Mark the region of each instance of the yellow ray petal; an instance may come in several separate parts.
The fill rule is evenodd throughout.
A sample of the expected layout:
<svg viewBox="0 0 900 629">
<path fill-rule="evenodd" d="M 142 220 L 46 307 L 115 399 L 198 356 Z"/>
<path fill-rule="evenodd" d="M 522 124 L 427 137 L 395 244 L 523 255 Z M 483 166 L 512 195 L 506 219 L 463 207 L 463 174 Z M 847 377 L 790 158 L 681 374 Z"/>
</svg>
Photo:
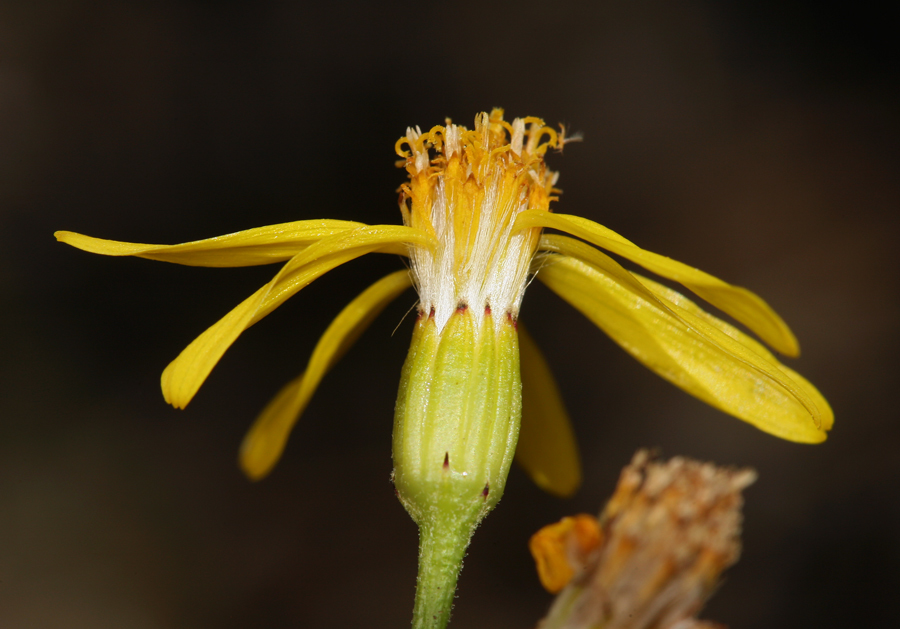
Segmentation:
<svg viewBox="0 0 900 629">
<path fill-rule="evenodd" d="M 833 422 L 833 415 L 825 400 L 811 384 L 791 370 L 778 363 L 762 346 L 731 326 L 714 318 L 681 295 L 676 301 L 667 299 L 675 292 L 651 282 L 644 284 L 606 255 L 582 243 L 559 236 L 551 236 L 548 245 L 556 239 L 569 240 L 567 248 L 584 248 L 577 259 L 564 255 L 550 255 L 538 275 L 550 288 L 588 317 L 628 352 L 655 372 L 694 396 L 767 432 L 792 441 L 813 443 L 823 441 Z"/>
<path fill-rule="evenodd" d="M 746 289 L 731 285 L 709 274 L 667 257 L 644 250 L 618 234 L 592 221 L 577 216 L 556 214 L 540 210 L 529 210 L 519 214 L 515 228 L 546 227 L 566 232 L 607 250 L 622 256 L 663 277 L 679 282 L 705 300 L 745 325 L 767 343 L 783 354 L 794 357 L 799 356 L 799 344 L 790 329 L 777 313 L 756 294 Z"/>
<path fill-rule="evenodd" d="M 412 284 L 407 270 L 401 270 L 386 276 L 368 288 L 345 307 L 325 331 L 313 352 L 305 372 L 285 386 L 260 414 L 244 439 L 240 449 L 239 461 L 241 467 L 247 476 L 253 480 L 259 480 L 268 474 L 280 458 L 289 436 L 290 432 L 311 398 L 322 378 L 343 355 L 384 308 Z"/>
<path fill-rule="evenodd" d="M 581 464 L 575 435 L 556 382 L 538 346 L 519 320 L 518 325 L 522 386 L 522 419 L 515 459 L 538 486 L 549 493 L 562 497 L 572 496 L 581 484 Z"/>
<path fill-rule="evenodd" d="M 820 413 L 822 430 L 830 430 L 833 425 L 833 412 L 828 402 L 815 387 L 799 374 L 787 366 L 779 362 L 777 358 L 762 345 L 752 338 L 730 325 L 707 312 L 685 296 L 666 286 L 637 274 L 631 274 L 636 277 L 659 298 L 670 306 L 677 306 L 677 311 L 683 317 L 689 314 L 732 338 L 742 346 L 747 348 L 773 363 L 808 396 Z"/>
<path fill-rule="evenodd" d="M 386 247 L 394 247 L 401 242 L 426 247 L 432 246 L 432 240 L 422 231 L 402 226 L 372 226 L 359 228 L 327 237 L 311 245 L 291 259 L 269 283 L 257 291 L 191 343 L 163 372 L 161 383 L 165 400 L 177 408 L 184 408 L 196 393 L 212 369 L 227 349 L 245 329 L 262 319 L 285 300 L 328 271 L 350 260 Z"/>
<path fill-rule="evenodd" d="M 251 325 L 256 323 L 274 310 L 285 300 L 307 285 L 321 274 L 316 274 L 312 279 L 308 278 L 309 272 L 304 267 L 309 259 L 330 265 L 328 270 L 365 253 L 352 253 L 354 248 L 366 248 L 367 252 L 407 255 L 409 246 L 433 249 L 436 245 L 435 237 L 419 229 L 398 225 L 375 225 L 366 226 L 327 238 L 313 245 L 290 261 L 270 284 L 271 290 L 253 318 Z M 335 264 L 331 263 L 330 256 L 344 257 L 349 254 L 353 254 Z"/>
<path fill-rule="evenodd" d="M 287 260 L 320 239 L 364 226 L 357 222 L 324 219 L 292 222 L 256 228 L 207 239 L 174 245 L 158 245 L 122 242 L 95 238 L 67 231 L 58 231 L 54 234 L 57 240 L 88 252 L 112 256 L 132 256 L 193 266 L 220 267 L 235 267 L 268 264 Z"/>
</svg>

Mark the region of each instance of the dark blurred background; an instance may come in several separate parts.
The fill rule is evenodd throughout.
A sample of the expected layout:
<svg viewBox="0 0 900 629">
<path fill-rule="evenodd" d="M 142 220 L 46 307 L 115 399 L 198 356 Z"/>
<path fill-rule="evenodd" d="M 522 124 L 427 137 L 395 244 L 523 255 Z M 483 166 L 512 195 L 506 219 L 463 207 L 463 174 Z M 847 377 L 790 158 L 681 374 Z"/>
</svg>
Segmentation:
<svg viewBox="0 0 900 629">
<path fill-rule="evenodd" d="M 584 451 L 586 482 L 577 497 L 564 502 L 542 494 L 516 468 L 502 502 L 477 533 L 462 575 L 453 627 L 532 628 L 551 600 L 539 587 L 526 546 L 530 533 L 568 513 L 599 510 L 637 447 L 756 468 L 761 480 L 746 492 L 745 553 L 703 615 L 738 629 L 885 627 L 896 623 L 900 568 L 900 428 L 897 409 L 900 290 L 898 279 L 898 87 L 892 22 L 871 3 L 731 1 L 365 3 L 7 0 L 0 3 L 0 626 L 4 629 L 69 628 L 408 627 L 414 591 L 417 530 L 390 490 L 390 430 L 399 370 L 409 342 L 410 320 L 392 332 L 416 298 L 410 292 L 385 312 L 321 386 L 272 477 L 254 485 L 240 475 L 235 456 L 244 431 L 273 393 L 301 371 L 320 332 L 351 297 L 401 262 L 389 256 L 363 258 L 315 283 L 239 339 L 185 412 L 167 407 L 159 391 L 159 373 L 193 338 L 271 277 L 276 268 L 206 269 L 88 255 L 53 241 L 57 228 L 136 242 L 174 243 L 290 220 L 330 217 L 377 223 L 398 223 L 394 143 L 407 126 L 472 121 L 476 112 L 502 105 L 510 117 L 534 115 L 583 133 L 584 141 L 551 158 L 564 192 L 556 210 L 593 218 L 639 243 L 759 292 L 793 325 L 804 351 L 791 365 L 819 386 L 838 417 L 830 439 L 817 447 L 782 442 L 701 404 L 642 368 L 569 307 L 536 283 L 526 297 L 522 314 L 556 371 Z"/>
</svg>

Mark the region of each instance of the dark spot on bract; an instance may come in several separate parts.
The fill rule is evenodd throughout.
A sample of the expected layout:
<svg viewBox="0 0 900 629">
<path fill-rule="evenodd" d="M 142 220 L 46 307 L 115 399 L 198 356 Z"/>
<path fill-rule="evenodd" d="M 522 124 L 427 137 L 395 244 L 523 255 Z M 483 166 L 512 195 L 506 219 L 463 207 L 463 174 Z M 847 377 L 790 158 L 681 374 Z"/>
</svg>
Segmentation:
<svg viewBox="0 0 900 629">
<path fill-rule="evenodd" d="M 448 470 L 450 465 L 449 462 L 449 453 L 445 451 L 445 457 L 443 463 L 443 468 L 446 472 Z"/>
<path fill-rule="evenodd" d="M 489 485 L 487 482 L 481 494 L 483 499 L 487 498 L 489 494 Z"/>
</svg>

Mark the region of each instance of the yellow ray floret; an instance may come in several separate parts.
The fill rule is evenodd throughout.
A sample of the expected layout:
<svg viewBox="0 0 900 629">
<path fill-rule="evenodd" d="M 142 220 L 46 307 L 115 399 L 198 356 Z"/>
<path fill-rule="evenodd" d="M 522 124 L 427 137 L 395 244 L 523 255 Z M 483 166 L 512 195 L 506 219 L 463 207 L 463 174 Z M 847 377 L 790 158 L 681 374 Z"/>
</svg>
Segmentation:
<svg viewBox="0 0 900 629">
<path fill-rule="evenodd" d="M 799 345 L 794 335 L 781 318 L 760 297 L 745 289 L 733 286 L 709 274 L 664 256 L 644 250 L 612 231 L 592 221 L 575 216 L 554 214 L 536 210 L 520 213 L 517 223 L 518 228 L 546 227 L 560 230 L 587 241 L 597 246 L 622 256 L 661 276 L 680 283 L 705 300 L 745 325 L 778 351 L 788 356 L 799 356 Z"/>
<path fill-rule="evenodd" d="M 56 236 L 61 241 L 92 252 L 108 255 L 130 255 L 200 266 L 226 266 L 223 256 L 231 256 L 245 265 L 277 261 L 290 254 L 289 260 L 272 280 L 245 300 L 191 343 L 164 371 L 161 378 L 163 394 L 167 402 L 178 408 L 186 407 L 224 353 L 243 331 L 263 318 L 291 296 L 328 271 L 348 261 L 373 252 L 405 254 L 409 245 L 426 250 L 434 247 L 434 240 L 423 231 L 400 225 L 367 226 L 345 221 L 301 221 L 267 228 L 255 229 L 217 238 L 170 246 L 137 244 L 96 239 L 69 232 L 57 232 Z"/>
<path fill-rule="evenodd" d="M 95 238 L 68 231 L 59 231 L 54 234 L 57 240 L 88 252 L 112 256 L 132 256 L 192 266 L 217 267 L 238 267 L 268 264 L 287 260 L 318 240 L 364 226 L 362 223 L 338 220 L 306 220 L 261 227 L 207 239 L 174 245 L 157 245 L 114 241 Z"/>
<path fill-rule="evenodd" d="M 243 331 L 263 318 L 294 294 L 328 271 L 355 258 L 392 246 L 409 243 L 425 248 L 431 246 L 431 239 L 422 231 L 402 226 L 375 226 L 360 228 L 321 239 L 293 257 L 269 283 L 257 291 L 191 343 L 163 372 L 161 383 L 166 401 L 178 408 L 186 406 L 224 353 Z"/>
<path fill-rule="evenodd" d="M 637 359 L 658 374 L 696 397 L 769 433 L 793 441 L 813 443 L 823 441 L 833 422 L 832 412 L 822 396 L 809 382 L 783 366 L 757 342 L 736 329 L 704 312 L 691 301 L 672 290 L 628 272 L 609 257 L 583 243 L 561 236 L 544 236 L 545 248 L 577 253 L 577 258 L 569 255 L 548 255 L 538 276 L 546 285 L 580 311 Z"/>
<path fill-rule="evenodd" d="M 572 496 L 581 484 L 581 467 L 578 449 L 572 425 L 553 375 L 540 350 L 520 321 L 518 326 L 522 385 L 522 419 L 515 460 L 539 487 L 550 493 L 563 497 Z"/>
<path fill-rule="evenodd" d="M 285 386 L 260 414 L 243 441 L 240 451 L 240 465 L 249 478 L 257 480 L 268 474 L 280 457 L 291 430 L 311 398 L 322 378 L 342 356 L 387 305 L 412 285 L 408 270 L 401 270 L 388 275 L 372 285 L 346 306 L 330 325 L 315 347 L 305 372 Z"/>
</svg>

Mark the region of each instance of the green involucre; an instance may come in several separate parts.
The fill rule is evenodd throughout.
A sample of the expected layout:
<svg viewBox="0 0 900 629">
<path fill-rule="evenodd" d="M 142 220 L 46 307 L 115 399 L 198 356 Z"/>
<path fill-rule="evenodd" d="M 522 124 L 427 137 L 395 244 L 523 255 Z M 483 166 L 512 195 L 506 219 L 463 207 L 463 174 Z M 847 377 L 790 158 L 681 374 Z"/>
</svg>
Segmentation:
<svg viewBox="0 0 900 629">
<path fill-rule="evenodd" d="M 411 346 L 402 374 L 395 415 L 393 443 L 394 483 L 400 500 L 420 528 L 419 577 L 413 627 L 442 627 L 446 626 L 464 553 L 475 527 L 500 499 L 515 451 L 521 417 L 521 387 L 517 330 L 509 318 L 497 321 L 487 313 L 479 324 L 471 310 L 460 308 L 439 332 L 432 316 L 421 316 L 416 325 Z"/>
</svg>

